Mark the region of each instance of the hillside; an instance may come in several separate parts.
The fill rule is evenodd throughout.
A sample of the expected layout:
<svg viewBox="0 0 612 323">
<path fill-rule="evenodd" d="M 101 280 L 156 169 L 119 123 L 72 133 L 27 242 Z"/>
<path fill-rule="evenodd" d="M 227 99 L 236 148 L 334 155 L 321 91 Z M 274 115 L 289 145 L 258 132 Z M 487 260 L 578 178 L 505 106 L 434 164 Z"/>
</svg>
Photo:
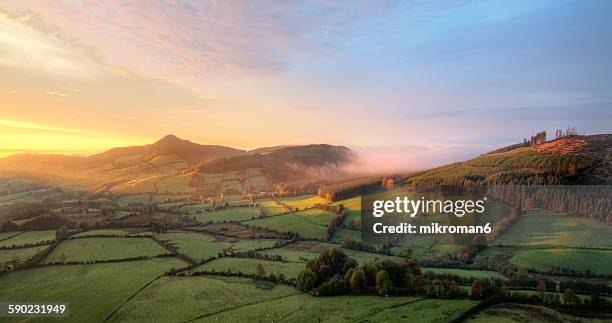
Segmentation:
<svg viewBox="0 0 612 323">
<path fill-rule="evenodd" d="M 608 134 L 585 136 L 572 136 L 564 137 L 531 147 L 521 147 L 498 153 L 492 153 L 480 156 L 470 160 L 443 166 L 420 173 L 407 178 L 404 183 L 415 185 L 463 185 L 467 183 L 480 184 L 542 184 L 546 185 L 557 184 L 612 184 L 612 135 Z"/>
<path fill-rule="evenodd" d="M 293 146 L 277 147 L 274 149 L 265 149 L 255 153 L 214 160 L 203 164 L 198 168 L 198 172 L 204 174 L 209 174 L 241 171 L 245 171 L 249 169 L 258 169 L 269 177 L 272 182 L 283 182 L 294 181 L 307 178 L 322 178 L 334 175 L 343 166 L 350 162 L 351 152 L 347 147 L 324 145 L 315 145 Z"/>
<path fill-rule="evenodd" d="M 324 177 L 337 172 L 337 167 L 349 161 L 350 150 L 346 148 L 326 145 L 284 146 L 263 148 L 248 152 L 233 148 L 215 145 L 201 145 L 169 135 L 149 145 L 114 148 L 102 153 L 86 157 L 42 154 L 22 154 L 0 159 L 0 176 L 21 177 L 31 178 L 49 185 L 59 186 L 68 185 L 98 191 L 109 191 L 131 194 L 190 194 L 197 193 L 214 196 L 222 192 L 241 194 L 244 190 L 271 191 L 275 183 Z"/>
</svg>

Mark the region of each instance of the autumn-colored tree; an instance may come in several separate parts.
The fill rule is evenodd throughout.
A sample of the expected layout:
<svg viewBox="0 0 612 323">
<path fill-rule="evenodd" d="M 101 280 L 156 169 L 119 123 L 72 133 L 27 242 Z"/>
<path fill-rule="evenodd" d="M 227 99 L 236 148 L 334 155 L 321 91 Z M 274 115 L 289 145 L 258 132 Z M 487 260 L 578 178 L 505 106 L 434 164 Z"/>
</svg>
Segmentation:
<svg viewBox="0 0 612 323">
<path fill-rule="evenodd" d="M 384 270 L 380 270 L 376 275 L 376 290 L 379 295 L 383 296 L 387 296 L 391 290 L 392 284 L 388 273 Z"/>
<path fill-rule="evenodd" d="M 262 264 L 260 263 L 259 262 L 256 268 L 256 276 L 261 278 L 266 276 L 266 273 L 264 268 Z"/>
</svg>

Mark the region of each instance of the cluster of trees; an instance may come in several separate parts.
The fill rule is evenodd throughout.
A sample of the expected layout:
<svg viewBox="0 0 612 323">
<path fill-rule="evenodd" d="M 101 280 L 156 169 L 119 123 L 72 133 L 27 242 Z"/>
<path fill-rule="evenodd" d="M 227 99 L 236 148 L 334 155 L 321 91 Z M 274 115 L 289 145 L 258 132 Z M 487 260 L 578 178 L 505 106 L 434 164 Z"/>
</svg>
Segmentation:
<svg viewBox="0 0 612 323">
<path fill-rule="evenodd" d="M 381 185 L 381 178 L 367 178 L 363 179 L 359 179 L 346 181 L 344 182 L 326 185 L 321 186 L 317 191 L 318 195 L 326 199 L 330 202 L 333 202 L 350 198 L 364 194 L 365 191 L 371 191 L 380 189 Z"/>
<path fill-rule="evenodd" d="M 345 219 L 346 219 L 347 213 L 348 212 L 342 211 L 341 212 L 341 213 L 334 217 L 330 222 L 327 227 L 326 233 L 326 237 L 327 241 L 332 239 L 336 229 L 337 228 L 342 226 Z"/>
<path fill-rule="evenodd" d="M 376 293 L 383 296 L 391 294 L 400 294 L 425 290 L 425 278 L 416 264 L 409 256 L 403 264 L 387 260 L 382 261 L 374 260 L 358 267 L 356 261 L 350 258 L 340 248 L 333 248 L 321 252 L 318 258 L 313 259 L 308 262 L 304 271 L 300 272 L 297 279 L 297 287 L 304 292 L 309 292 L 315 295 L 338 295 L 351 293 L 356 295 Z"/>
<path fill-rule="evenodd" d="M 13 231 L 26 231 L 49 230 L 57 229 L 63 226 L 73 229 L 77 227 L 77 223 L 59 215 L 52 214 L 50 215 L 43 215 L 32 218 L 31 220 L 20 224 L 15 223 L 12 219 L 5 220 L 4 222 L 0 224 L 0 232 Z"/>
<path fill-rule="evenodd" d="M 248 258 L 253 259 L 257 259 L 274 261 L 283 262 L 287 262 L 287 259 L 282 257 L 281 255 L 273 255 L 260 253 L 255 250 L 251 250 L 247 251 L 222 251 L 218 253 L 218 257 Z"/>
</svg>

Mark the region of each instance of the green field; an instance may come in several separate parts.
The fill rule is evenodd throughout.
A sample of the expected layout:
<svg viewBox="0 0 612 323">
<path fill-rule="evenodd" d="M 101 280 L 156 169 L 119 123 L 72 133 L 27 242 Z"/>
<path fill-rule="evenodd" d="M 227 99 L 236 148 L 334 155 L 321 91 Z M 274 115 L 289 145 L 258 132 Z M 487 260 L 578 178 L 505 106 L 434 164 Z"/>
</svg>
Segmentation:
<svg viewBox="0 0 612 323">
<path fill-rule="evenodd" d="M 499 247 L 491 246 L 478 255 L 488 256 L 503 255 L 509 257 L 510 262 L 518 266 L 529 268 L 535 268 L 539 270 L 546 271 L 551 270 L 552 266 L 584 272 L 588 270 L 595 273 L 602 274 L 612 274 L 612 250 L 585 249 L 575 248 L 557 248 L 553 247 L 549 248 L 527 247 Z"/>
<path fill-rule="evenodd" d="M 61 191 L 53 190 L 47 190 L 43 191 L 39 191 L 25 192 L 6 195 L 0 197 L 0 206 L 5 205 L 16 203 L 34 203 L 48 201 L 61 201 L 63 195 Z"/>
<path fill-rule="evenodd" d="M 300 293 L 297 289 L 287 286 L 255 281 L 250 279 L 209 276 L 202 276 L 198 277 L 165 277 L 158 280 L 140 292 L 112 317 L 111 321 L 140 322 L 181 322 L 201 318 L 212 320 L 210 316 L 230 309 L 272 300 L 276 300 Z M 239 321 L 251 316 L 243 316 Z"/>
<path fill-rule="evenodd" d="M 46 257 L 45 262 L 49 263 L 61 261 L 61 257 L 65 257 L 65 262 L 84 262 L 98 260 L 109 260 L 131 258 L 141 256 L 155 256 L 170 253 L 153 240 L 149 238 L 82 238 L 80 239 L 71 239 L 63 241 Z"/>
<path fill-rule="evenodd" d="M 261 253 L 272 255 L 279 255 L 290 262 L 299 262 L 303 264 L 309 260 L 317 257 L 323 251 L 333 247 L 341 247 L 336 244 L 308 241 L 298 241 L 285 246 L 264 251 Z M 347 249 L 342 250 L 350 257 L 354 259 L 361 264 L 377 258 L 382 260 L 385 259 L 390 259 L 398 262 L 402 262 L 404 258 L 400 257 L 390 256 L 366 252 Z"/>
<path fill-rule="evenodd" d="M 585 247 L 601 247 L 612 248 L 612 226 L 581 218 L 577 216 L 573 216 L 557 214 L 544 211 L 536 211 L 524 214 L 507 231 L 494 241 L 495 244 L 512 245 L 526 245 L 531 246 L 535 245 Z"/>
<path fill-rule="evenodd" d="M 100 322 L 114 310 L 120 306 L 139 289 L 160 275 L 174 267 L 181 267 L 185 263 L 173 258 L 158 258 L 150 260 L 129 262 L 88 265 L 75 265 L 51 266 L 17 271 L 8 273 L 0 276 L 0 299 L 5 300 L 30 302 L 35 300 L 41 302 L 56 302 L 60 301 L 70 303 L 70 316 L 64 321 L 75 322 Z M 27 322 L 49 322 L 48 318 L 30 319 Z"/>
<path fill-rule="evenodd" d="M 277 215 L 283 213 L 287 213 L 288 211 L 284 206 L 277 204 L 277 202 L 271 200 L 268 200 L 264 201 L 260 201 L 258 202 L 259 206 L 262 210 L 266 216 Z"/>
<path fill-rule="evenodd" d="M 310 239 L 325 240 L 326 229 L 332 218 L 337 216 L 333 213 L 317 209 L 308 210 L 297 212 L 271 217 L 244 222 L 246 224 L 276 230 L 282 232 L 296 232 L 302 237 Z"/>
<path fill-rule="evenodd" d="M 507 280 L 507 278 L 501 274 L 495 271 L 475 270 L 454 269 L 442 268 L 437 268 L 425 267 L 421 268 L 424 273 L 431 272 L 437 274 L 447 274 L 456 275 L 462 277 L 478 279 L 494 279 Z"/>
<path fill-rule="evenodd" d="M 93 230 L 87 231 L 72 235 L 71 238 L 87 237 L 100 235 L 115 236 L 121 236 L 132 235 L 139 236 L 153 234 L 150 232 L 136 232 L 139 230 L 127 229 L 97 229 Z"/>
<path fill-rule="evenodd" d="M 16 259 L 21 261 L 27 259 L 44 250 L 48 246 L 39 246 L 37 247 L 23 248 L 19 248 L 0 250 L 0 263 L 10 262 Z"/>
<path fill-rule="evenodd" d="M 10 231 L 8 232 L 0 232 L 0 241 L 5 240 L 14 236 L 21 233 L 23 231 Z"/>
<path fill-rule="evenodd" d="M 606 322 L 602 319 L 598 319 L 581 317 L 574 316 L 570 314 L 559 312 L 549 308 L 541 306 L 525 305 L 509 303 L 505 303 L 490 307 L 479 313 L 470 317 L 470 318 L 464 322 L 471 323 L 486 323 L 490 322 L 503 323 L 536 322 L 548 323 L 565 322 Z"/>
<path fill-rule="evenodd" d="M 302 196 L 288 197 L 279 197 L 279 201 L 284 203 L 292 208 L 297 208 L 300 210 L 304 210 L 305 208 L 309 208 L 318 203 L 321 204 L 326 204 L 329 202 L 323 198 L 322 198 L 317 195 L 300 195 Z"/>
<path fill-rule="evenodd" d="M 239 221 L 250 220 L 254 218 L 259 218 L 260 214 L 258 210 L 252 207 L 238 207 L 236 208 L 231 208 L 220 210 L 208 212 L 204 211 L 198 214 L 190 214 L 193 216 L 199 221 L 203 223 L 206 223 L 210 221 L 216 222 L 231 221 Z"/>
<path fill-rule="evenodd" d="M 194 271 L 202 270 L 205 271 L 225 272 L 229 271 L 235 273 L 240 272 L 246 274 L 256 274 L 257 265 L 260 264 L 264 267 L 266 274 L 274 273 L 278 275 L 281 273 L 287 278 L 296 278 L 300 271 L 304 270 L 305 266 L 303 263 L 273 261 L 247 258 L 239 258 L 223 257 L 203 264 L 194 269 Z"/>
<path fill-rule="evenodd" d="M 156 236 L 159 240 L 166 241 L 178 248 L 179 253 L 186 255 L 196 260 L 204 260 L 210 257 L 217 257 L 219 252 L 224 251 L 245 251 L 263 248 L 272 247 L 279 240 L 265 239 L 242 239 L 222 237 L 216 237 L 208 234 L 185 232 L 171 232 L 162 234 Z"/>
<path fill-rule="evenodd" d="M 47 241 L 51 241 L 55 240 L 55 230 L 47 230 L 45 231 L 28 231 L 18 235 L 12 237 L 5 240 L 0 241 L 0 246 L 4 246 L 8 247 L 15 246 L 19 246 L 28 244 L 41 243 Z"/>
</svg>

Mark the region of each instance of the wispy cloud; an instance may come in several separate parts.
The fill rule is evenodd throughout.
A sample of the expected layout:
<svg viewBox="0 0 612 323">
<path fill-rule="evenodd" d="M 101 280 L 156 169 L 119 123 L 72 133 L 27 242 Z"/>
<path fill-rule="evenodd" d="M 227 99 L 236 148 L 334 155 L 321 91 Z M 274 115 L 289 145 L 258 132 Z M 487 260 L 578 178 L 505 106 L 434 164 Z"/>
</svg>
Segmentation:
<svg viewBox="0 0 612 323">
<path fill-rule="evenodd" d="M 64 97 L 68 97 L 69 96 L 68 94 L 52 91 L 48 90 L 44 92 L 47 93 L 45 94 L 56 96 Z"/>
<path fill-rule="evenodd" d="M 68 39 L 77 39 L 84 44 L 95 48 L 97 54 L 108 64 L 129 69 L 137 74 L 157 79 L 165 79 L 189 86 L 207 81 L 239 77 L 255 77 L 280 72 L 288 67 L 292 56 L 307 53 L 316 53 L 328 49 L 328 45 L 340 40 L 342 33 L 349 32 L 368 19 L 389 11 L 393 6 L 383 1 L 338 2 L 321 0 L 305 4 L 301 1 L 219 1 L 179 2 L 148 2 L 90 1 L 86 3 L 70 1 L 8 1 L 7 6 L 15 12 L 25 13 L 28 17 L 27 21 L 45 21 L 45 27 Z"/>
</svg>

